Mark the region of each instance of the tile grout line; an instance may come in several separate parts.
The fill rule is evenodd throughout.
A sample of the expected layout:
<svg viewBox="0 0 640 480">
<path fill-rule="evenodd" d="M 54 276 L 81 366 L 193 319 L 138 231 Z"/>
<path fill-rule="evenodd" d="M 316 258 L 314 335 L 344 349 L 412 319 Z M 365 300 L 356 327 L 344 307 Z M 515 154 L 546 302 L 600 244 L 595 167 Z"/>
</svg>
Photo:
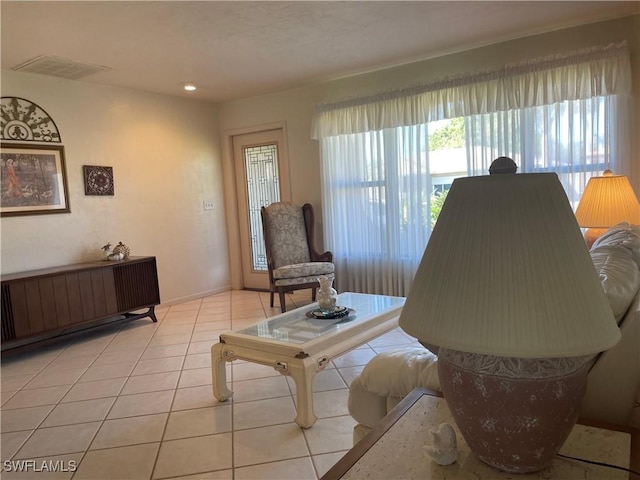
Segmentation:
<svg viewBox="0 0 640 480">
<path fill-rule="evenodd" d="M 174 404 L 177 392 L 184 369 L 184 365 L 191 343 L 191 341 L 199 313 L 202 306 L 202 299 L 201 297 L 199 304 L 189 339 L 187 349 L 178 378 L 171 401 L 162 433 L 159 442 L 158 447 L 150 473 L 149 479 L 153 479 L 157 467 L 157 463 L 159 459 L 167 429 L 171 416 L 172 409 Z"/>
<path fill-rule="evenodd" d="M 102 420 L 84 451 L 77 466 L 80 466 L 90 450 L 92 445 L 103 426 L 107 420 L 109 415 L 113 409 L 126 385 L 130 377 L 131 379 L 131 374 L 135 369 L 139 362 L 144 352 L 151 340 L 155 335 L 164 317 L 158 320 L 158 325 L 154 327 L 154 332 L 146 343 L 142 352 L 139 356 L 130 372 L 125 378 L 126 378 L 119 390 L 118 395 L 114 398 L 116 398 Z M 123 330 L 125 326 L 123 326 L 105 347 L 101 352 L 102 353 L 117 337 Z M 72 473 L 70 480 L 73 480 L 79 470 L 78 469 Z M 119 379 L 123 377 L 115 377 Z"/>
<path fill-rule="evenodd" d="M 310 446 L 305 429 L 303 429 L 296 424 L 294 418 L 294 424 L 302 429 L 302 433 L 305 444 L 308 454 L 305 458 L 308 458 L 315 476 L 317 480 L 319 477 L 315 464 L 313 461 L 313 457 Z M 297 411 L 298 407 L 293 390 L 289 381 L 286 381 L 289 376 L 285 376 L 285 379 L 294 408 L 297 416 Z M 295 304 L 295 300 L 292 300 L 297 309 L 299 307 Z M 265 310 L 265 317 L 266 315 L 266 311 L 263 303 L 263 310 Z M 313 384 L 311 394 L 313 395 Z M 315 375 L 314 378 L 315 381 Z"/>
<path fill-rule="evenodd" d="M 232 480 L 235 480 L 236 476 L 235 444 L 235 405 L 236 403 L 232 397 L 227 401 L 231 401 L 231 476 Z M 229 303 L 229 326 L 232 331 L 233 329 L 234 302 L 233 291 L 231 292 Z M 226 381 L 231 382 L 231 386 L 233 389 L 234 379 L 234 375 L 233 362 L 228 362 L 231 363 L 230 374 L 231 378 Z M 212 383 L 213 381 L 213 366 L 212 369 Z M 225 363 L 225 370 L 226 368 L 226 362 Z"/>
</svg>

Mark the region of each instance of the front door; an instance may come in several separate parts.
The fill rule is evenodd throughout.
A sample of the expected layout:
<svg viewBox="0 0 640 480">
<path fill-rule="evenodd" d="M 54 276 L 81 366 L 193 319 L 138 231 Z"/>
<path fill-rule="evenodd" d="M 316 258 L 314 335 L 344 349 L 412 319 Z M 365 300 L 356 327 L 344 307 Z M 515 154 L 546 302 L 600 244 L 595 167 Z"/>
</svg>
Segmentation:
<svg viewBox="0 0 640 480">
<path fill-rule="evenodd" d="M 290 194 L 287 157 L 283 130 L 279 128 L 265 131 L 233 136 L 233 150 L 237 187 L 239 223 L 241 244 L 243 283 L 245 289 L 269 290 L 269 286 L 267 265 L 260 209 L 264 206 L 280 201 L 290 201 Z"/>
</svg>

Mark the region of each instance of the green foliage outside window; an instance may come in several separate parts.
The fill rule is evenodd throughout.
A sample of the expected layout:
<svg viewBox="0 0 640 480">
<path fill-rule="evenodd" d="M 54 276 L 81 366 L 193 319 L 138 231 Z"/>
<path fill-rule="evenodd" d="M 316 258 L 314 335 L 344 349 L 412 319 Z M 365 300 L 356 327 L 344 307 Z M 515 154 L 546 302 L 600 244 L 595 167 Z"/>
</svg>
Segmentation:
<svg viewBox="0 0 640 480">
<path fill-rule="evenodd" d="M 429 133 L 429 151 L 434 151 L 444 149 L 454 149 L 463 148 L 466 142 L 464 117 L 459 117 L 448 120 L 442 128 L 439 128 Z M 430 201 L 431 227 L 434 227 L 447 195 L 448 190 L 442 191 L 435 191 L 431 194 Z"/>
<path fill-rule="evenodd" d="M 432 193 L 431 198 L 430 207 L 431 205 L 431 224 L 432 230 L 435 225 L 449 190 L 442 191 L 437 191 Z"/>
<path fill-rule="evenodd" d="M 443 149 L 463 148 L 465 144 L 465 128 L 464 117 L 459 117 L 450 120 L 445 126 L 429 134 L 429 151 L 433 151 Z"/>
</svg>

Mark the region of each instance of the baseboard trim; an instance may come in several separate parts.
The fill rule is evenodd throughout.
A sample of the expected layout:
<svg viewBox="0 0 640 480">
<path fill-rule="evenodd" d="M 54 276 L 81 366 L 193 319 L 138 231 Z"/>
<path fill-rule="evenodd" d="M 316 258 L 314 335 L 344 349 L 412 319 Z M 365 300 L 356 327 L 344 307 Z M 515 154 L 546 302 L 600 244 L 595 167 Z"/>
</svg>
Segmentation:
<svg viewBox="0 0 640 480">
<path fill-rule="evenodd" d="M 155 308 L 162 308 L 194 300 L 213 295 L 233 290 L 230 285 L 215 289 L 209 290 L 186 296 L 172 299 L 163 302 Z"/>
</svg>

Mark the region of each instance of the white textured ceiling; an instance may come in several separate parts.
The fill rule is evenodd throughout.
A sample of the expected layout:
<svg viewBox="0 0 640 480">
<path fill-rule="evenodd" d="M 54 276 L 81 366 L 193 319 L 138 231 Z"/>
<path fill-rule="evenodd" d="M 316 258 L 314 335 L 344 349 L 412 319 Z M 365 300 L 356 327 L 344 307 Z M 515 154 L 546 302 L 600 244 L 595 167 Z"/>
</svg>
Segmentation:
<svg viewBox="0 0 640 480">
<path fill-rule="evenodd" d="M 565 27 L 639 13 L 640 2 L 594 1 L 503 2 L 481 1 L 362 1 L 340 2 L 301 1 L 294 2 L 196 1 L 4 1 L 0 2 L 1 30 L 1 67 L 10 69 L 40 55 L 56 56 L 79 62 L 108 66 L 110 70 L 93 74 L 81 80 L 217 102 L 221 102 L 289 89 L 315 82 L 391 66 Z M 184 82 L 195 82 L 199 89 L 190 95 L 180 89 Z"/>
</svg>

